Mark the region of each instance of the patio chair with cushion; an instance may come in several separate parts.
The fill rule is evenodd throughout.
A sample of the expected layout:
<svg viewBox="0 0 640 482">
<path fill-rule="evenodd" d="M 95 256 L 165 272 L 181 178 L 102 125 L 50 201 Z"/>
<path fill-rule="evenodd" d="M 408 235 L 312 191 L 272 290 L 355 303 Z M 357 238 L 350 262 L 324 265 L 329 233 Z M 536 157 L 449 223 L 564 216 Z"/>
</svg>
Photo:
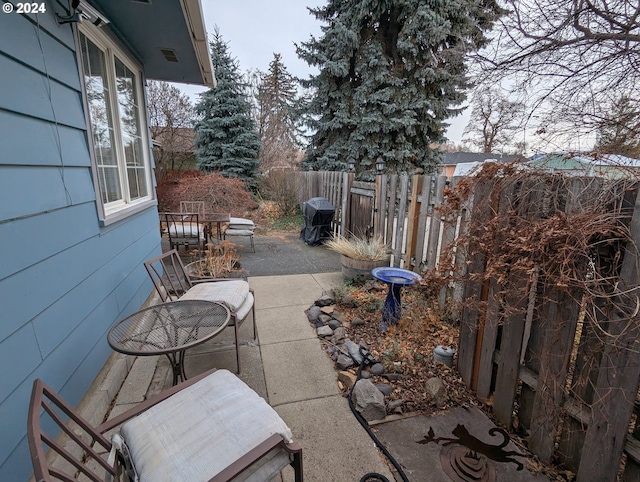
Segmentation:
<svg viewBox="0 0 640 482">
<path fill-rule="evenodd" d="M 178 249 L 179 246 L 184 246 L 187 251 L 194 244 L 199 251 L 204 250 L 205 237 L 204 227 L 199 223 L 199 215 L 196 213 L 163 213 L 169 239 L 169 244 L 172 249 Z"/>
<path fill-rule="evenodd" d="M 255 252 L 254 237 L 255 224 L 252 220 L 248 219 L 232 217 L 231 216 L 229 224 L 223 234 L 223 239 L 226 239 L 227 236 L 242 236 L 249 237 L 252 250 Z"/>
<path fill-rule="evenodd" d="M 254 301 L 254 293 L 246 281 L 237 279 L 205 278 L 194 280 L 187 273 L 178 253 L 175 249 L 143 263 L 154 284 L 155 288 L 163 302 L 181 300 L 200 300 L 221 302 L 229 308 L 231 315 L 229 326 L 234 326 L 237 372 L 240 373 L 239 328 L 251 312 L 253 319 L 253 336 L 255 341 L 257 336 Z"/>
<path fill-rule="evenodd" d="M 183 213 L 196 213 L 202 217 L 205 213 L 205 201 L 180 201 L 180 211 Z"/>
<path fill-rule="evenodd" d="M 302 482 L 302 449 L 292 438 L 291 431 L 275 411 L 260 396 L 234 375 L 224 369 L 204 373 L 148 399 L 114 418 L 94 427 L 81 416 L 40 379 L 35 380 L 31 396 L 27 433 L 35 479 L 41 481 L 66 480 L 119 481 L 134 480 L 158 482 L 251 480 L 265 481 L 277 476 L 288 464 L 294 468 L 296 482 Z"/>
</svg>

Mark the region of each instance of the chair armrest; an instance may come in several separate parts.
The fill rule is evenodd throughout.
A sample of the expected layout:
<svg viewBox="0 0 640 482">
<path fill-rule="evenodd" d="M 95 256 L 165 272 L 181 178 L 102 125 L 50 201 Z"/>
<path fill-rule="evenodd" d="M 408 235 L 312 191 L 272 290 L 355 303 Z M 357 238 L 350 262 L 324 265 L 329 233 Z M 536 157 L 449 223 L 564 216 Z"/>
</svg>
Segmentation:
<svg viewBox="0 0 640 482">
<path fill-rule="evenodd" d="M 218 369 L 214 368 L 201 374 L 188 379 L 188 380 L 163 391 L 119 415 L 97 426 L 95 430 L 102 434 L 114 428 L 145 411 L 180 391 L 190 386 L 209 375 Z"/>
<path fill-rule="evenodd" d="M 215 278 L 211 278 L 191 279 L 191 283 L 194 285 L 204 283 L 212 282 L 229 281 L 238 281 L 238 278 Z"/>
<path fill-rule="evenodd" d="M 279 446 L 283 449 L 290 453 L 301 453 L 302 449 L 298 443 L 294 442 L 287 444 L 280 434 L 274 434 L 251 450 L 251 451 L 241 457 L 229 466 L 212 478 L 209 482 L 222 482 L 231 480 L 248 468 L 253 464 L 272 450 Z"/>
</svg>

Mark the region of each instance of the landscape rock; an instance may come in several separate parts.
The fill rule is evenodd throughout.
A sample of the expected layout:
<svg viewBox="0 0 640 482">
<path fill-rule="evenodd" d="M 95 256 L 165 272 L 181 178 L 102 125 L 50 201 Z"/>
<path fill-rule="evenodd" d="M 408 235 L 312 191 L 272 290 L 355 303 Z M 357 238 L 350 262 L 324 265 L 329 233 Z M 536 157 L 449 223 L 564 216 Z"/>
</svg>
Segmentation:
<svg viewBox="0 0 640 482">
<path fill-rule="evenodd" d="M 387 373 L 383 375 L 386 378 L 391 381 L 399 381 L 404 379 L 404 375 L 397 373 Z"/>
<path fill-rule="evenodd" d="M 381 363 L 377 363 L 373 365 L 372 365 L 370 369 L 370 372 L 374 375 L 378 376 L 383 374 L 384 372 L 384 367 Z"/>
<path fill-rule="evenodd" d="M 370 372 L 366 370 L 362 370 L 360 374 L 360 377 L 363 379 L 368 379 L 371 377 L 371 373 Z"/>
<path fill-rule="evenodd" d="M 321 312 L 330 315 L 332 315 L 335 309 L 335 306 L 333 305 L 329 305 L 331 306 L 325 306 L 321 308 Z"/>
<path fill-rule="evenodd" d="M 335 309 L 332 313 L 333 318 L 340 322 L 340 323 L 344 323 L 346 320 L 346 319 L 345 315 L 340 312 L 336 310 Z"/>
<path fill-rule="evenodd" d="M 349 352 L 349 354 L 353 359 L 356 364 L 359 365 L 363 362 L 363 358 L 359 351 L 360 346 L 350 340 L 349 340 L 344 343 L 344 345 L 347 349 Z"/>
<path fill-rule="evenodd" d="M 325 326 L 325 323 L 321 322 L 323 321 L 317 320 L 314 323 L 315 327 L 318 328 Z"/>
<path fill-rule="evenodd" d="M 339 328 L 341 325 L 339 321 L 335 319 L 331 319 L 328 324 L 328 326 L 335 330 Z"/>
<path fill-rule="evenodd" d="M 430 396 L 432 401 L 438 408 L 442 408 L 445 406 L 447 399 L 447 395 L 445 386 L 443 381 L 436 377 L 432 377 L 425 382 L 425 389 L 426 393 Z"/>
<path fill-rule="evenodd" d="M 318 336 L 324 337 L 331 336 L 333 335 L 333 331 L 330 327 L 326 326 L 323 326 L 319 328 L 318 327 L 317 332 Z"/>
<path fill-rule="evenodd" d="M 357 326 L 364 325 L 365 323 L 365 321 L 358 317 L 355 317 L 351 322 L 351 326 Z"/>
<path fill-rule="evenodd" d="M 336 328 L 333 333 L 332 342 L 336 344 L 340 342 L 347 336 L 346 331 L 343 327 Z"/>
<path fill-rule="evenodd" d="M 383 419 L 386 415 L 386 411 L 383 395 L 370 380 L 364 379 L 360 379 L 355 385 L 352 392 L 352 398 L 355 408 L 362 416 L 366 421 L 378 420 Z"/>
<path fill-rule="evenodd" d="M 331 305 L 335 303 L 335 296 L 332 290 L 328 290 L 330 291 L 325 291 L 320 298 L 315 301 L 315 305 L 322 307 Z"/>
<path fill-rule="evenodd" d="M 310 322 L 312 322 L 316 321 L 321 313 L 321 308 L 317 306 L 313 306 L 309 308 L 307 312 L 307 316 Z"/>
<path fill-rule="evenodd" d="M 325 324 L 329 323 L 332 319 L 333 318 L 329 315 L 322 313 L 318 316 L 318 320 L 322 321 Z"/>
<path fill-rule="evenodd" d="M 353 362 L 352 358 L 348 356 L 343 354 L 339 354 L 336 360 L 336 364 L 339 369 L 341 370 L 345 370 L 353 366 Z"/>
<path fill-rule="evenodd" d="M 339 371 L 338 374 L 338 380 L 344 384 L 347 389 L 351 390 L 351 389 L 354 385 L 356 383 L 356 379 L 357 377 L 353 373 L 346 371 Z"/>
<path fill-rule="evenodd" d="M 393 388 L 391 385 L 383 383 L 380 383 L 376 384 L 376 388 L 378 388 L 383 395 L 387 396 L 393 393 Z"/>
</svg>

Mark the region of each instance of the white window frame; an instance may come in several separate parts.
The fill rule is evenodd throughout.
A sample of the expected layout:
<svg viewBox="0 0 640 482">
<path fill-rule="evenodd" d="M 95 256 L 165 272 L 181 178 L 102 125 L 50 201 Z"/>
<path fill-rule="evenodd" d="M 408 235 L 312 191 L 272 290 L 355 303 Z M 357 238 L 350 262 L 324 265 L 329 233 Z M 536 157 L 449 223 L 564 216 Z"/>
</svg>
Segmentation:
<svg viewBox="0 0 640 482">
<path fill-rule="evenodd" d="M 81 81 L 87 128 L 87 134 L 99 219 L 104 226 L 110 224 L 157 205 L 152 175 L 153 171 L 151 150 L 149 144 L 147 111 L 143 71 L 139 64 L 102 29 L 91 25 L 81 24 L 76 32 L 76 40 L 79 71 Z M 82 58 L 84 54 L 80 37 L 81 33 L 104 53 L 107 66 L 107 82 L 110 94 L 109 99 L 113 128 L 113 151 L 116 161 L 122 195 L 121 199 L 106 203 L 104 202 L 99 178 L 100 174 L 95 148 L 84 76 Z M 136 199 L 131 199 L 127 171 L 125 150 L 122 138 L 116 82 L 115 57 L 136 76 L 136 97 L 139 101 L 138 118 L 141 142 L 141 153 L 145 173 L 144 177 L 147 195 Z"/>
</svg>

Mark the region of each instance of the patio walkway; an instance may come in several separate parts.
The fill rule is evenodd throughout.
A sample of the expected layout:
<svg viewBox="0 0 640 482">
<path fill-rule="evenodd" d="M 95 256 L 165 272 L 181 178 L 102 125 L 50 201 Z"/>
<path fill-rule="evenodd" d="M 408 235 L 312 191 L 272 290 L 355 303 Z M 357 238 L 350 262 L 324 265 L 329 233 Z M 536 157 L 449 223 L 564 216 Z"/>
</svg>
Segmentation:
<svg viewBox="0 0 640 482">
<path fill-rule="evenodd" d="M 242 344 L 241 349 L 242 379 L 272 405 L 293 431 L 294 439 L 302 445 L 305 481 L 358 481 L 367 472 L 379 472 L 394 481 L 393 477 L 372 441 L 350 411 L 347 400 L 340 394 L 333 365 L 322 349 L 315 333 L 303 312 L 326 290 L 342 282 L 341 273 L 320 273 L 277 276 L 250 277 L 249 281 L 256 294 L 256 316 L 259 344 L 251 343 L 251 321 L 247 319 L 240 329 Z M 134 363 L 116 399 L 112 417 L 171 384 L 169 365 L 165 357 L 138 357 Z M 232 329 L 227 329 L 223 334 L 206 343 L 187 352 L 185 364 L 187 375 L 194 375 L 214 367 L 235 371 L 235 356 Z M 293 480 L 293 473 L 288 469 L 284 472 L 283 481 Z"/>
</svg>

